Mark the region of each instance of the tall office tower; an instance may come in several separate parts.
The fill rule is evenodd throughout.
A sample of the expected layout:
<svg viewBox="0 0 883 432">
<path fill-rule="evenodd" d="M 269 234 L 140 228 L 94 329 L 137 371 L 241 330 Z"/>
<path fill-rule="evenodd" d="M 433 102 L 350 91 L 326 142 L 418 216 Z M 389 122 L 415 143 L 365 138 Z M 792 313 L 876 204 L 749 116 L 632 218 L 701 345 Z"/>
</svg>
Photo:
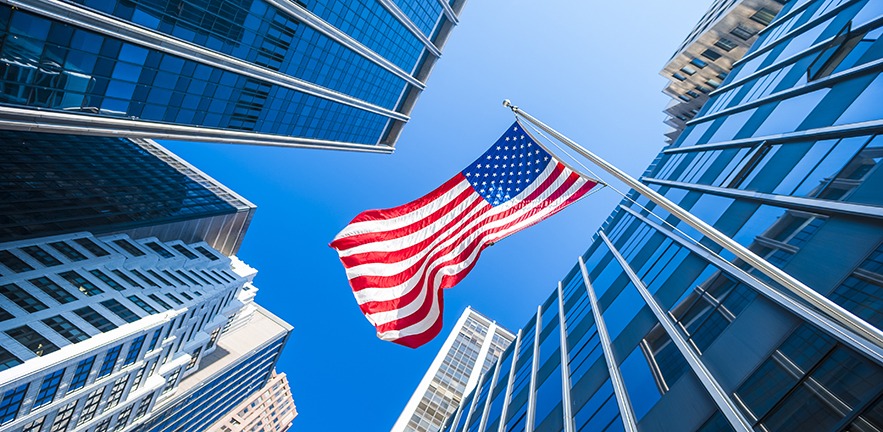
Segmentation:
<svg viewBox="0 0 883 432">
<path fill-rule="evenodd" d="M 217 344 L 218 350 L 203 357 L 196 372 L 180 380 L 176 393 L 170 398 L 157 404 L 152 413 L 129 429 L 130 432 L 203 432 L 250 396 L 261 395 L 270 382 L 276 364 L 292 328 L 291 326 L 263 308 L 253 305 L 254 312 L 244 325 L 234 330 L 226 329 Z M 254 430 L 277 430 L 271 425 L 263 425 Z M 289 392 L 288 399 L 292 400 Z"/>
<path fill-rule="evenodd" d="M 0 242 L 86 231 L 96 234 L 124 233 L 136 238 L 155 237 L 163 241 L 180 240 L 189 243 L 203 241 L 228 256 L 238 250 L 256 207 L 251 203 L 151 140 L 10 131 L 0 131 Z"/>
<path fill-rule="evenodd" d="M 95 432 L 126 429 L 188 390 L 188 378 L 209 368 L 210 359 L 236 351 L 226 347 L 238 338 L 231 334 L 220 347 L 218 339 L 225 325 L 246 307 L 255 290 L 251 282 L 256 272 L 236 259 L 227 258 L 204 243 L 162 242 L 155 239 L 134 240 L 122 234 L 98 237 L 80 233 L 0 244 L 0 429 L 11 432 L 74 429 Z"/>
<path fill-rule="evenodd" d="M 444 431 L 591 431 L 614 430 L 665 431 L 883 431 L 883 356 L 879 345 L 857 336 L 760 273 L 633 192 L 629 196 L 666 220 L 664 225 L 628 199 L 623 201 L 596 235 L 591 246 L 524 327 L 517 340 L 451 419 Z M 666 147 L 644 174 L 642 181 L 877 329 L 883 328 L 883 168 L 883 78 L 880 59 L 883 55 L 883 0 L 796 0 L 787 3 L 672 147 Z M 668 222 L 700 242 L 702 246 L 672 230 Z"/>
<path fill-rule="evenodd" d="M 297 414 L 291 393 L 289 383 L 284 373 L 277 373 L 273 371 L 269 380 L 263 388 L 249 397 L 238 405 L 206 430 L 210 432 L 246 432 L 264 430 L 268 432 L 275 431 L 287 431 Z"/>
<path fill-rule="evenodd" d="M 454 412 L 464 395 L 472 390 L 478 382 L 479 377 L 489 369 L 513 340 L 514 335 L 491 320 L 468 307 L 460 317 L 392 429 L 393 432 L 418 432 L 437 431 L 447 416 Z"/>
<path fill-rule="evenodd" d="M 695 117 L 708 98 L 708 94 L 718 88 L 732 69 L 735 62 L 744 56 L 750 46 L 757 38 L 759 32 L 769 25 L 774 17 L 788 0 L 715 0 L 659 74 L 670 81 L 662 91 L 672 99 L 664 110 L 667 116 L 665 123 L 674 128 L 665 135 L 668 143 L 673 143 L 683 131 L 688 121 Z"/>
<path fill-rule="evenodd" d="M 466 0 L 372 0 L 357 2 L 341 0 L 200 0 L 187 2 L 167 0 L 120 2 L 95 0 L 28 0 L 5 3 L 0 9 L 0 128 L 98 135 L 391 152 Z"/>
</svg>

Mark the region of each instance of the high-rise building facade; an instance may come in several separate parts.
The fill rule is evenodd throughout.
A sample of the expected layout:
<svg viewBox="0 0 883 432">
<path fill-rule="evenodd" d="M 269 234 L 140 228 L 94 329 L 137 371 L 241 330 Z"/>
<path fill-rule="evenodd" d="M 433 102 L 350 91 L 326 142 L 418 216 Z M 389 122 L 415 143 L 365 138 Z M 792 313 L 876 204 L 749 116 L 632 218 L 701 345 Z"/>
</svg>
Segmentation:
<svg viewBox="0 0 883 432">
<path fill-rule="evenodd" d="M 385 152 L 391 152 L 466 0 L 373 0 L 356 2 L 340 0 L 223 0 L 111 2 L 96 0 L 24 0 L 0 6 L 0 128 L 76 134 L 157 138 Z"/>
<path fill-rule="evenodd" d="M 181 379 L 173 396 L 159 403 L 140 423 L 136 422 L 129 430 L 133 432 L 206 432 L 216 422 L 249 397 L 259 396 L 270 382 L 275 366 L 291 332 L 292 327 L 265 309 L 249 302 L 246 307 L 254 310 L 240 327 L 224 329 L 215 351 L 202 357 L 195 373 Z M 278 430 L 271 424 L 252 429 L 269 431 Z"/>
<path fill-rule="evenodd" d="M 265 386 L 238 405 L 206 430 L 210 432 L 249 432 L 263 430 L 267 432 L 278 431 L 283 432 L 288 430 L 297 414 L 289 384 L 285 374 L 273 372 L 270 378 Z"/>
<path fill-rule="evenodd" d="M 123 233 L 136 238 L 154 237 L 163 241 L 181 240 L 186 243 L 205 242 L 226 255 L 236 254 L 256 209 L 254 205 L 151 140 L 64 134 L 56 134 L 0 130 L 0 243 L 10 241 L 86 231 L 96 234 Z"/>
<path fill-rule="evenodd" d="M 862 338 L 702 236 L 632 191 L 595 235 L 592 244 L 520 332 L 516 340 L 447 421 L 443 431 L 496 432 L 541 431 L 883 431 L 883 349 L 876 343 Z M 665 147 L 643 176 L 642 181 L 880 331 L 883 327 L 883 171 L 883 66 L 883 0 L 791 0 L 780 11 L 673 145 Z"/>
<path fill-rule="evenodd" d="M 164 242 L 151 238 L 136 240 L 121 234 L 97 237 L 83 232 L 0 244 L 0 430 L 18 432 L 81 430 L 95 432 L 126 430 L 144 421 L 157 407 L 163 407 L 189 389 L 181 388 L 187 378 L 202 371 L 212 357 L 232 350 L 218 348 L 225 326 L 247 310 L 256 290 L 251 283 L 256 272 L 237 259 L 224 256 L 204 243 Z M 270 374 L 257 377 L 258 389 Z M 284 336 L 274 349 L 280 351 Z"/>
<path fill-rule="evenodd" d="M 759 32 L 768 26 L 787 0 L 715 0 L 659 73 L 669 81 L 662 92 L 672 98 L 664 111 L 667 116 L 665 123 L 673 128 L 666 135 L 668 144 L 674 142 L 686 126 L 686 122 L 693 119 L 708 99 L 708 94 L 718 88 L 732 69 L 734 63 L 740 59 L 757 38 Z"/>
<path fill-rule="evenodd" d="M 468 306 L 460 317 L 421 381 L 392 429 L 393 432 L 433 432 L 438 430 L 447 416 L 454 412 L 464 395 L 475 387 L 480 377 L 496 362 L 500 355 L 514 339 L 514 335 L 507 330 Z"/>
</svg>

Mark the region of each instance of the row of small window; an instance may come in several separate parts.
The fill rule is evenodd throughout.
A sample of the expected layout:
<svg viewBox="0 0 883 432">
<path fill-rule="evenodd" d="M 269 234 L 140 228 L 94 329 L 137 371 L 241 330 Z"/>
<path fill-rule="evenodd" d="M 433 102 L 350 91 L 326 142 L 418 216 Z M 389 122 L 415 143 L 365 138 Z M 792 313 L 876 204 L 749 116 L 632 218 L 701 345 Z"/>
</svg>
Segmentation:
<svg viewBox="0 0 883 432">
<path fill-rule="evenodd" d="M 46 267 L 61 265 L 61 261 L 51 253 L 39 246 L 33 245 L 17 249 Z M 32 266 L 13 253 L 9 250 L 1 250 L 0 255 L 0 263 L 13 272 L 20 273 L 35 270 Z M 86 260 L 88 257 L 65 241 L 49 242 L 49 247 L 73 262 Z M 89 238 L 79 238 L 72 241 L 96 257 L 102 257 L 111 254 Z M 137 257 L 147 255 L 144 251 L 140 249 L 126 239 L 117 239 L 112 242 L 131 255 Z M 164 258 L 174 258 L 174 254 L 156 242 L 146 242 L 146 246 Z M 189 259 L 196 259 L 199 257 L 184 245 L 176 244 L 171 247 Z M 211 261 L 216 261 L 220 258 L 205 247 L 197 245 L 192 248 Z"/>
</svg>

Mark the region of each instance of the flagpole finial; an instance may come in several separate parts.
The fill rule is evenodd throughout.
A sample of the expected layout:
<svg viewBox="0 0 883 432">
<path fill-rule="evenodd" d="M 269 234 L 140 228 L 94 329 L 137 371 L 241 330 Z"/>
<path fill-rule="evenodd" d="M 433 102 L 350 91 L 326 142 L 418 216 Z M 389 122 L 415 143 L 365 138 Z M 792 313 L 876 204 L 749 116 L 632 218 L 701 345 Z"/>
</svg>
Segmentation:
<svg viewBox="0 0 883 432">
<path fill-rule="evenodd" d="M 514 111 L 518 108 L 517 107 L 513 105 L 509 99 L 504 99 L 503 104 L 503 106 L 509 108 Z"/>
</svg>

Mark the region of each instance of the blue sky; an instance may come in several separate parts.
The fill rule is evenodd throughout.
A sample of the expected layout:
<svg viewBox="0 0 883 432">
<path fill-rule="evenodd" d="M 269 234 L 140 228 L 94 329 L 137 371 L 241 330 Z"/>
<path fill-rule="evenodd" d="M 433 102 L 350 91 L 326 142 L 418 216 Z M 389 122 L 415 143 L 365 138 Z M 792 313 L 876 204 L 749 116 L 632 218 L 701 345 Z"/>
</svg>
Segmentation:
<svg viewBox="0 0 883 432">
<path fill-rule="evenodd" d="M 258 205 L 258 210 L 238 256 L 257 270 L 258 302 L 295 327 L 277 369 L 288 374 L 299 413 L 292 431 L 389 431 L 459 314 L 468 304 L 514 332 L 521 327 L 586 249 L 592 235 L 621 198 L 608 188 L 579 202 L 549 220 L 506 239 L 487 249 L 469 277 L 445 294 L 445 328 L 435 340 L 416 351 L 377 339 L 371 326 L 358 310 L 335 252 L 326 245 L 360 211 L 403 204 L 426 193 L 454 175 L 488 148 L 514 119 L 500 104 L 506 98 L 633 175 L 640 175 L 664 143 L 663 109 L 669 100 L 660 92 L 666 81 L 657 74 L 708 6 L 709 0 L 587 2 L 562 0 L 526 1 L 469 0 L 426 86 L 392 156 L 386 155 L 200 143 L 165 143 L 168 148 Z"/>
</svg>

